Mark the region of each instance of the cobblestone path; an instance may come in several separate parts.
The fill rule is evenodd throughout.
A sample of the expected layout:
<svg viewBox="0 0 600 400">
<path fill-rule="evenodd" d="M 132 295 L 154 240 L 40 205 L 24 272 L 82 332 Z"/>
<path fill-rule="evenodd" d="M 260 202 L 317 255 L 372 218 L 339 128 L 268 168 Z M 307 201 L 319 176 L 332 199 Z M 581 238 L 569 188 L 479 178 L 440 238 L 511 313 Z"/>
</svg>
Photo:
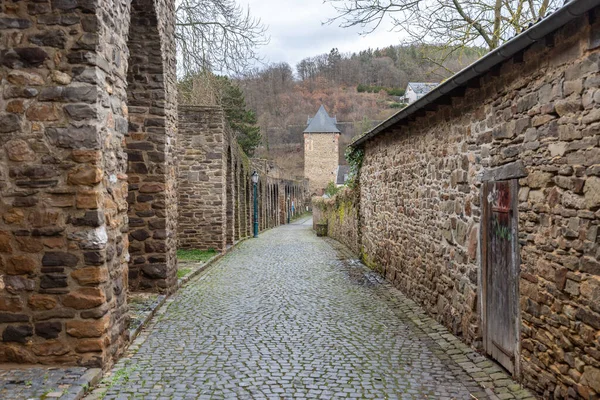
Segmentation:
<svg viewBox="0 0 600 400">
<path fill-rule="evenodd" d="M 507 398 L 528 398 L 529 394 L 512 381 L 492 363 L 466 347 L 375 274 L 356 261 L 338 243 L 316 237 L 311 228 L 311 220 L 267 231 L 258 238 L 245 241 L 198 279 L 192 281 L 167 303 L 155 320 L 136 341 L 95 394 L 102 393 L 107 398 L 187 398 L 293 398 L 460 399 Z"/>
</svg>

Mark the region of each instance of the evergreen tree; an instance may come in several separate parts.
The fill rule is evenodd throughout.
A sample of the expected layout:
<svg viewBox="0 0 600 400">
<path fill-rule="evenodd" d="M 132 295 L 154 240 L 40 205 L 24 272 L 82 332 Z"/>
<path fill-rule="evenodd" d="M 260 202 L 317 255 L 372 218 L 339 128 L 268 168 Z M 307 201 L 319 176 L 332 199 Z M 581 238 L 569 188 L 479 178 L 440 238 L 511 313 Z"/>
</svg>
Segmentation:
<svg viewBox="0 0 600 400">
<path fill-rule="evenodd" d="M 256 112 L 247 109 L 245 99 L 242 91 L 239 86 L 226 77 L 219 77 L 221 100 L 221 104 L 225 111 L 227 120 L 229 124 L 235 133 L 237 141 L 248 156 L 252 157 L 256 148 L 261 144 L 262 136 L 260 132 L 260 128 L 257 124 Z"/>
</svg>

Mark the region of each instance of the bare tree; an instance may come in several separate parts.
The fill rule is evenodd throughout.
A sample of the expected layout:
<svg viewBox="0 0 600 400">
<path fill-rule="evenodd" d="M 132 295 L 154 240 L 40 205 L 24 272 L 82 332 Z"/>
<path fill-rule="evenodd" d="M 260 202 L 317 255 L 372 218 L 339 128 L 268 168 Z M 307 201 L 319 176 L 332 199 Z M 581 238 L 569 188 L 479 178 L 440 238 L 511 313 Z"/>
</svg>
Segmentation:
<svg viewBox="0 0 600 400">
<path fill-rule="evenodd" d="M 257 47 L 268 44 L 267 28 L 260 20 L 251 16 L 250 11 L 238 6 L 234 0 L 178 0 L 176 8 L 176 36 L 179 58 L 180 74 L 189 74 L 200 71 L 211 71 L 219 73 L 239 73 L 245 70 L 255 61 L 260 61 L 260 57 L 257 51 Z"/>
<path fill-rule="evenodd" d="M 365 29 L 363 33 L 370 33 L 379 27 L 386 17 L 390 17 L 396 30 L 405 33 L 409 42 L 442 44 L 448 51 L 441 52 L 446 55 L 466 47 L 484 47 L 488 50 L 493 50 L 512 37 L 526 29 L 529 25 L 544 17 L 548 10 L 557 7 L 560 0 L 325 0 L 333 5 L 339 14 L 327 23 L 340 22 L 342 27 L 360 26 Z"/>
</svg>

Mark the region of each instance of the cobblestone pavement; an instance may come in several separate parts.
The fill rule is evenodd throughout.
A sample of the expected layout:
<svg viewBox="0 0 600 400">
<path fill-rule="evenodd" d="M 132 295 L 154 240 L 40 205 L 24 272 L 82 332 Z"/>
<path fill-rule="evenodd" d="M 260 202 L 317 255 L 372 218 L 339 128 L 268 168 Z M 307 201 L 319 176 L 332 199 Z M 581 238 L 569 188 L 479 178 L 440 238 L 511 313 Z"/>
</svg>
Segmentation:
<svg viewBox="0 0 600 400">
<path fill-rule="evenodd" d="M 311 228 L 312 221 L 306 220 L 267 231 L 258 238 L 245 241 L 170 299 L 130 348 L 128 355 L 119 361 L 113 370 L 91 397 L 160 399 L 283 398 L 463 399 L 506 398 L 533 398 L 489 360 L 472 351 L 421 311 L 417 306 L 357 261 L 337 242 L 316 237 Z"/>
<path fill-rule="evenodd" d="M 0 371 L 0 399 L 7 400 L 42 399 L 56 399 L 65 400 L 80 399 L 89 386 L 96 383 L 101 374 L 101 370 L 97 369 L 91 369 L 80 367 L 58 368 L 30 367 L 15 366 L 14 368 L 3 367 Z"/>
</svg>

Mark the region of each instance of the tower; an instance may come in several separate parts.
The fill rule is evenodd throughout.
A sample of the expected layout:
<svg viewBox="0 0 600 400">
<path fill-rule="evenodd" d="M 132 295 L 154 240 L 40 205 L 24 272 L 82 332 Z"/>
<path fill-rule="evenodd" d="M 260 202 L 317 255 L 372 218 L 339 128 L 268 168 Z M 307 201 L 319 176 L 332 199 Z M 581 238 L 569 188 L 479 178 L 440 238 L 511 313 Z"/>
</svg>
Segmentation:
<svg viewBox="0 0 600 400">
<path fill-rule="evenodd" d="M 304 131 L 304 142 L 305 146 L 304 159 L 304 172 L 305 178 L 309 179 L 309 189 L 312 195 L 322 195 L 329 182 L 335 181 L 339 158 L 339 140 L 340 132 L 336 126 L 337 122 L 336 118 L 330 117 L 322 105 L 314 117 L 308 119 L 307 127 Z"/>
</svg>

